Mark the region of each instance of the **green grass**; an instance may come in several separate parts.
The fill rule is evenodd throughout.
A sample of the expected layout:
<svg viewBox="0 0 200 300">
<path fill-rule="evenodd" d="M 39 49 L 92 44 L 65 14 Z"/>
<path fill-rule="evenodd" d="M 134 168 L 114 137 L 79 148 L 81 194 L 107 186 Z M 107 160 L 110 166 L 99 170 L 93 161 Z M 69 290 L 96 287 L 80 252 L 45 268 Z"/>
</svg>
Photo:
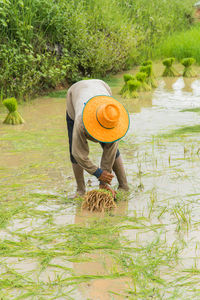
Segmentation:
<svg viewBox="0 0 200 300">
<path fill-rule="evenodd" d="M 46 221 L 44 226 L 42 223 L 27 232 L 25 231 L 26 227 L 18 229 L 11 229 L 7 231 L 11 234 L 10 239 L 1 239 L 0 256 L 1 265 L 4 270 L 0 282 L 1 290 L 0 295 L 12 299 L 26 299 L 27 296 L 44 297 L 44 298 L 54 294 L 61 297 L 66 289 L 72 290 L 82 283 L 100 279 L 106 279 L 129 278 L 130 282 L 130 286 L 128 290 L 121 291 L 121 293 L 131 299 L 146 299 L 154 297 L 157 299 L 163 295 L 172 295 L 178 290 L 180 296 L 182 291 L 189 284 L 192 291 L 192 285 L 191 281 L 199 271 L 197 268 L 191 274 L 190 282 L 185 274 L 184 276 L 180 271 L 178 276 L 182 276 L 183 286 L 179 287 L 179 282 L 172 282 L 172 278 L 176 279 L 177 275 L 175 269 L 179 261 L 179 252 L 182 247 L 178 240 L 172 246 L 168 246 L 165 239 L 161 238 L 160 233 L 166 227 L 156 225 L 147 217 L 132 217 L 112 215 L 106 215 L 100 218 L 96 218 L 95 215 L 82 224 L 62 225 L 57 225 L 53 220 L 56 211 L 46 213 L 46 212 L 36 208 L 40 204 L 47 205 L 52 204 L 52 201 L 58 201 L 60 197 L 45 197 L 38 194 L 27 195 L 20 199 L 16 199 L 7 208 L 10 216 L 8 221 L 12 224 L 16 219 L 25 224 L 30 219 L 34 220 L 39 217 Z M 66 263 L 71 261 L 77 264 L 81 264 L 81 262 L 96 261 L 89 254 L 96 254 L 100 258 L 102 253 L 108 257 L 112 258 L 113 263 L 112 267 L 106 266 L 107 271 L 102 275 L 98 274 L 78 274 L 70 267 L 65 266 Z M 5 256 L 9 258 L 15 259 L 23 262 L 28 261 L 31 263 L 37 262 L 37 268 L 33 268 L 31 272 L 22 271 L 18 270 L 7 261 L 3 261 Z M 39 277 L 43 272 L 48 272 L 48 268 L 62 271 L 62 275 L 58 276 L 46 282 Z M 149 233 L 152 238 L 139 241 L 133 238 L 124 236 L 124 231 L 131 233 L 138 232 L 141 236 Z M 163 278 L 162 268 L 171 273 L 170 279 Z M 183 222 L 187 222 L 187 212 L 183 208 L 181 211 Z M 11 294 L 14 289 L 16 294 L 15 298 L 12 298 Z M 27 196 L 34 201 L 25 201 Z M 59 259 L 61 263 L 55 263 L 54 259 Z M 0 215 L 5 211 L 0 207 Z M 182 272 L 191 272 L 188 268 Z M 30 275 L 35 273 L 34 280 Z M 62 212 L 63 206 L 58 210 Z M 52 222 L 47 222 L 50 217 Z M 71 296 L 70 292 L 65 297 Z M 179 216 L 181 208 L 179 207 Z M 177 222 L 180 222 L 179 217 Z"/>
<path fill-rule="evenodd" d="M 47 94 L 48 97 L 57 98 L 66 98 L 67 90 L 68 89 L 62 89 L 64 90 L 59 90 L 51 92 Z"/>
<path fill-rule="evenodd" d="M 200 107 L 196 107 L 194 108 L 190 108 L 182 110 L 180 111 L 183 112 L 195 112 L 200 113 Z"/>
<path fill-rule="evenodd" d="M 119 78 L 112 76 L 108 76 L 101 79 L 106 82 L 111 88 L 114 87 L 119 86 L 121 83 L 121 78 Z"/>
<path fill-rule="evenodd" d="M 155 52 L 155 56 L 163 58 L 164 57 L 174 57 L 179 61 L 180 61 L 184 58 L 191 57 L 195 58 L 197 63 L 200 64 L 200 26 L 198 23 L 197 25 L 192 27 L 188 30 L 187 31 L 177 32 L 168 37 L 156 48 Z"/>
<path fill-rule="evenodd" d="M 199 133 L 200 131 L 200 125 L 195 125 L 193 126 L 188 126 L 179 128 L 171 131 L 171 132 L 160 135 L 159 136 L 159 137 L 166 138 L 180 137 L 190 135 L 194 133 Z"/>
</svg>

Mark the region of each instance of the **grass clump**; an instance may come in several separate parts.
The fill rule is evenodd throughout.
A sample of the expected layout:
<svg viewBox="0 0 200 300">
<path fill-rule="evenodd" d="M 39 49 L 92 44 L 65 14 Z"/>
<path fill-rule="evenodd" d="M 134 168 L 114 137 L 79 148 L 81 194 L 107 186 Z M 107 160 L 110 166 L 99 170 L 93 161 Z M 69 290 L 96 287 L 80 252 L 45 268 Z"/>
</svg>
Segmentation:
<svg viewBox="0 0 200 300">
<path fill-rule="evenodd" d="M 18 114 L 17 107 L 17 100 L 14 98 L 8 98 L 3 101 L 3 105 L 7 108 L 9 112 L 6 118 L 3 122 L 5 124 L 16 125 L 25 123 L 24 122 L 24 121 L 19 113 Z"/>
<path fill-rule="evenodd" d="M 174 64 L 175 58 L 173 57 L 169 58 L 163 60 L 163 64 L 165 67 L 165 69 L 162 75 L 164 77 L 173 77 L 178 76 L 178 72 L 172 67 L 173 62 Z"/>
<path fill-rule="evenodd" d="M 140 91 L 150 91 L 151 89 L 150 84 L 149 86 L 146 82 L 147 74 L 144 72 L 139 72 L 136 74 L 136 78 L 141 84 L 139 88 Z"/>
<path fill-rule="evenodd" d="M 191 57 L 187 58 L 185 58 L 181 60 L 181 64 L 185 67 L 183 73 L 183 77 L 196 77 L 197 75 L 195 71 L 193 71 L 191 65 L 195 63 L 195 59 Z"/>
</svg>

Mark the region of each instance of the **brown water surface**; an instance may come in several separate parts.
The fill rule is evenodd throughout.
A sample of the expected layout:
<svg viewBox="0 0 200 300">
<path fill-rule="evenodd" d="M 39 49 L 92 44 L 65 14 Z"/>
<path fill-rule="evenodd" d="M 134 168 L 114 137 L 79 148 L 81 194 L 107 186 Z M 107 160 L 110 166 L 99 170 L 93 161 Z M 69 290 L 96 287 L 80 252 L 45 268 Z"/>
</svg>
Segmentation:
<svg viewBox="0 0 200 300">
<path fill-rule="evenodd" d="M 165 236 L 170 246 L 177 239 L 176 214 L 174 209 L 179 204 L 183 205 L 190 210 L 192 224 L 199 221 L 200 180 L 199 133 L 193 133 L 179 137 L 171 138 L 162 138 L 162 135 L 179 128 L 200 125 L 200 114 L 181 110 L 200 107 L 200 80 L 195 78 L 159 78 L 157 88 L 151 92 L 141 93 L 138 99 L 123 99 L 118 95 L 123 83 L 122 73 L 117 76 L 120 84 L 112 88 L 113 96 L 121 101 L 129 111 L 131 123 L 129 131 L 119 145 L 123 158 L 131 191 L 127 202 L 123 202 L 119 205 L 117 214 L 132 216 L 148 216 L 154 223 L 159 223 L 158 216 L 163 209 L 170 210 L 175 213 L 163 215 L 162 223 L 166 225 Z M 40 98 L 24 105 L 19 106 L 19 110 L 26 122 L 23 126 L 8 126 L 0 123 L 0 186 L 1 200 L 6 201 L 24 196 L 28 193 L 38 193 L 46 195 L 65 195 L 72 192 L 75 188 L 69 156 L 65 117 L 66 103 L 65 99 L 47 98 Z M 75 292 L 74 299 L 91 299 L 96 300 L 123 299 L 118 296 L 109 295 L 109 290 L 119 293 L 130 285 L 130 280 L 126 278 L 118 279 L 97 279 L 90 282 L 81 284 L 79 290 Z M 59 226 L 70 224 L 84 224 L 90 218 L 90 214 L 81 212 L 72 205 L 66 205 L 62 203 L 54 203 L 50 198 L 48 203 L 38 205 L 37 210 L 54 213 L 53 222 Z M 90 262 L 68 263 L 61 258 L 55 263 L 73 268 L 76 274 L 80 275 L 91 274 L 108 274 L 113 265 L 112 258 L 100 251 L 86 255 Z M 191 224 L 191 230 L 187 231 L 185 238 L 188 242 L 188 247 L 180 254 L 186 266 L 191 267 L 194 260 L 196 245 L 200 243 L 198 227 L 194 228 Z M 28 232 L 45 224 L 42 216 L 21 221 L 16 219 L 8 226 L 10 234 L 15 231 Z M 37 263 L 33 260 L 16 261 L 15 259 L 8 258 L 6 262 L 22 271 L 33 270 L 37 273 Z M 142 243 L 153 238 L 154 234 L 139 232 L 128 231 L 123 233 L 130 239 L 134 237 Z M 41 280 L 50 281 L 61 273 L 53 267 L 49 267 L 39 274 Z M 90 143 L 90 158 L 98 164 L 101 156 L 101 148 L 94 143 Z M 91 180 L 91 185 L 88 189 L 96 188 L 98 184 L 97 180 L 86 173 L 86 181 Z M 10 237 L 3 229 L 0 233 L 0 238 Z M 161 65 L 155 65 L 155 72 L 161 74 Z M 1 110 L 0 119 L 4 119 L 6 112 Z M 195 259 L 198 266 L 198 254 Z M 117 184 L 116 178 L 113 185 Z"/>
</svg>

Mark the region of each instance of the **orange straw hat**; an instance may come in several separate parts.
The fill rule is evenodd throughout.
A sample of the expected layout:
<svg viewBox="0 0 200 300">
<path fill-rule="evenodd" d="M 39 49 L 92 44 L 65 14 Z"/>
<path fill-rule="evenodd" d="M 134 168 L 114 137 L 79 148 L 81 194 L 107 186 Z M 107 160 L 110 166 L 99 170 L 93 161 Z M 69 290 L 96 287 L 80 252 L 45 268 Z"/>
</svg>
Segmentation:
<svg viewBox="0 0 200 300">
<path fill-rule="evenodd" d="M 84 107 L 82 115 L 83 121 L 84 126 L 89 135 L 100 142 L 107 143 L 113 142 L 118 140 L 122 138 L 127 132 L 129 128 L 129 115 L 127 111 L 123 105 L 117 100 L 110 96 L 99 95 L 91 98 L 87 102 Z"/>
</svg>

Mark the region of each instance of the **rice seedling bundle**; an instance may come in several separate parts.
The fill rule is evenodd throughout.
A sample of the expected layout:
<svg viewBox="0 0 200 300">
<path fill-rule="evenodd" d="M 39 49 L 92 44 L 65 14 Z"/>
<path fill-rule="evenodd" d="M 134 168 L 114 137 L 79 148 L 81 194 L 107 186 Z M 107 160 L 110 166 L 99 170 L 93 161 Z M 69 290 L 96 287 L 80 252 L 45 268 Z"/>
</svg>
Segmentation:
<svg viewBox="0 0 200 300">
<path fill-rule="evenodd" d="M 156 88 L 158 85 L 153 72 L 152 66 L 152 62 L 150 61 L 145 61 L 147 62 L 143 62 L 142 66 L 141 66 L 139 71 L 142 72 L 146 73 L 147 75 L 146 79 L 146 83 L 152 88 Z"/>
<path fill-rule="evenodd" d="M 146 60 L 148 61 L 144 61 L 142 64 L 142 66 L 152 65 L 152 61 L 150 60 Z"/>
<path fill-rule="evenodd" d="M 130 80 L 134 79 L 135 77 L 133 75 L 129 74 L 124 74 L 123 78 L 124 80 L 124 84 L 121 90 L 120 91 L 120 95 L 122 95 L 128 90 L 128 86 L 127 82 Z"/>
<path fill-rule="evenodd" d="M 183 77 L 195 77 L 197 76 L 196 72 L 192 69 L 191 65 L 195 63 L 195 59 L 191 57 L 187 58 L 185 58 L 181 60 L 181 64 L 185 67 L 183 71 Z"/>
<path fill-rule="evenodd" d="M 5 124 L 16 125 L 24 123 L 24 121 L 19 113 L 18 114 L 17 107 L 17 100 L 14 98 L 8 98 L 3 101 L 3 105 L 7 108 L 9 112 L 7 116 L 3 122 Z"/>
<path fill-rule="evenodd" d="M 127 90 L 123 93 L 122 97 L 125 98 L 129 99 L 134 98 L 138 98 L 139 95 L 137 91 L 141 84 L 141 82 L 140 82 L 136 79 L 132 79 L 127 82 Z"/>
<path fill-rule="evenodd" d="M 144 72 L 139 72 L 136 74 L 136 78 L 141 84 L 139 88 L 139 91 L 150 91 L 151 89 L 150 84 L 149 86 L 146 82 L 147 74 Z"/>
<path fill-rule="evenodd" d="M 178 72 L 174 69 L 172 65 L 175 60 L 175 58 L 171 57 L 172 58 L 168 58 L 164 60 L 163 59 L 163 64 L 165 67 L 165 69 L 162 75 L 164 77 L 174 77 L 179 75 Z"/>
<path fill-rule="evenodd" d="M 82 208 L 91 212 L 102 212 L 116 208 L 116 202 L 115 204 L 114 199 L 112 196 L 108 191 L 102 190 L 94 190 L 87 192 L 85 196 L 84 197 L 84 201 L 82 204 Z"/>
</svg>

